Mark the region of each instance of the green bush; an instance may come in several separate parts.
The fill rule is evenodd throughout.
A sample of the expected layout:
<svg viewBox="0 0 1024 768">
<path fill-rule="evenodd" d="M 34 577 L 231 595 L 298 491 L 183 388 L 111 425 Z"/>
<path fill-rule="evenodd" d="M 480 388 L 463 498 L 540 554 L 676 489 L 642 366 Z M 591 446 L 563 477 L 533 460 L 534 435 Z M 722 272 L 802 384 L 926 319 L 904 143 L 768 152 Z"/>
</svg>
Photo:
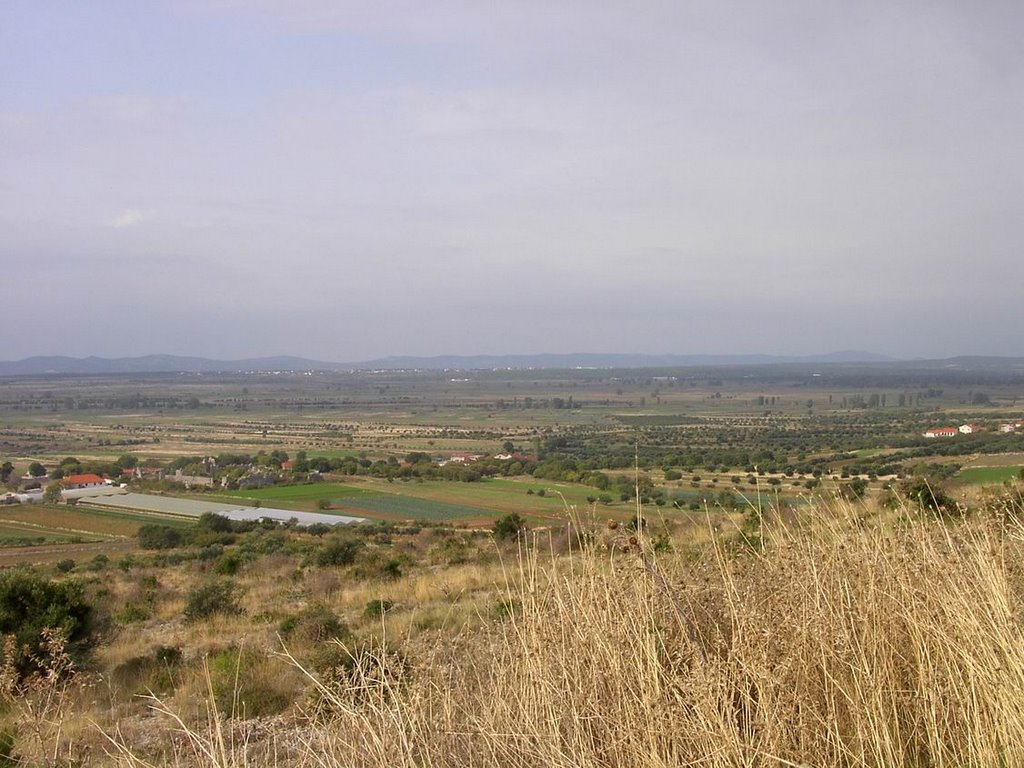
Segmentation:
<svg viewBox="0 0 1024 768">
<path fill-rule="evenodd" d="M 332 611 L 325 605 L 318 603 L 312 603 L 296 616 L 287 617 L 280 622 L 277 629 L 281 635 L 290 639 L 297 639 L 312 643 L 317 643 L 336 638 L 341 639 L 348 638 L 351 633 L 347 625 Z"/>
<path fill-rule="evenodd" d="M 144 608 L 139 606 L 134 603 L 128 602 L 116 614 L 116 620 L 123 624 L 128 624 L 147 620 L 150 616 L 149 612 Z"/>
<path fill-rule="evenodd" d="M 180 546 L 183 540 L 182 534 L 176 529 L 169 526 L 156 524 L 145 524 L 139 528 L 137 535 L 139 546 L 144 549 L 155 550 L 171 549 Z"/>
<path fill-rule="evenodd" d="M 453 536 L 445 539 L 430 547 L 428 551 L 428 558 L 432 564 L 456 565 L 468 562 L 470 551 L 469 544 L 464 538 Z"/>
<path fill-rule="evenodd" d="M 357 555 L 362 547 L 362 543 L 356 540 L 336 538 L 327 542 L 316 554 L 315 559 L 318 566 L 325 567 L 350 565 L 354 563 Z"/>
<path fill-rule="evenodd" d="M 235 575 L 240 569 L 244 562 L 243 558 L 236 552 L 231 552 L 222 555 L 215 563 L 213 569 L 217 574 L 226 575 Z"/>
<path fill-rule="evenodd" d="M 519 537 L 526 529 L 526 524 L 524 519 L 516 513 L 512 513 L 501 518 L 495 522 L 492 529 L 495 537 L 500 540 L 513 540 Z"/>
<path fill-rule="evenodd" d="M 368 618 L 379 618 L 383 616 L 394 607 L 393 601 L 384 599 L 376 599 L 368 602 L 364 610 L 364 615 Z"/>
<path fill-rule="evenodd" d="M 239 604 L 240 588 L 234 583 L 227 579 L 210 581 L 195 587 L 188 592 L 184 612 L 185 618 L 189 621 L 196 621 L 217 614 L 237 614 L 242 612 Z"/>
<path fill-rule="evenodd" d="M 109 557 L 106 555 L 101 553 L 96 555 L 96 556 L 84 566 L 86 570 L 93 571 L 102 571 L 106 569 L 109 563 Z"/>
<path fill-rule="evenodd" d="M 279 714 L 291 704 L 298 691 L 294 689 L 266 655 L 249 649 L 241 650 L 231 648 L 212 655 L 209 660 L 210 685 L 219 711 L 227 715 L 238 718 L 264 717 Z"/>
<path fill-rule="evenodd" d="M 82 587 L 77 581 L 49 581 L 30 570 L 21 568 L 0 573 L 0 634 L 13 635 L 16 641 L 15 664 L 21 674 L 27 674 L 46 666 L 46 650 L 41 645 L 42 631 L 47 628 L 59 630 L 67 644 L 66 650 L 73 658 L 82 656 L 91 644 L 90 635 L 92 607 L 85 599 Z"/>
</svg>

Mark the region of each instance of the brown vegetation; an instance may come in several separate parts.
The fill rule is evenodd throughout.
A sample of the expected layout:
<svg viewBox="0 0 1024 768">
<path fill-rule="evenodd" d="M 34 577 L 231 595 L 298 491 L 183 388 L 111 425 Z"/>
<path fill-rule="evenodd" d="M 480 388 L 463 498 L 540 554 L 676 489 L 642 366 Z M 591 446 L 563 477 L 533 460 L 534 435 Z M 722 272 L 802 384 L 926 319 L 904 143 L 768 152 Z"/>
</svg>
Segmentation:
<svg viewBox="0 0 1024 768">
<path fill-rule="evenodd" d="M 913 510 L 885 511 L 837 503 L 809 518 L 749 518 L 742 532 L 727 528 L 714 533 L 711 544 L 692 547 L 677 539 L 672 552 L 646 534 L 577 524 L 579 550 L 553 557 L 540 545 L 505 560 L 507 589 L 493 593 L 476 565 L 423 571 L 386 591 L 400 608 L 369 615 L 355 632 L 329 641 L 315 627 L 333 615 L 350 617 L 342 607 L 385 592 L 380 582 L 353 589 L 327 584 L 318 607 L 293 624 L 293 645 L 271 657 L 251 651 L 259 645 L 217 647 L 218 640 L 243 630 L 236 615 L 186 629 L 197 644 L 206 634 L 206 662 L 189 672 L 189 681 L 150 700 L 149 715 L 136 712 L 109 727 L 108 760 L 123 765 L 513 766 L 812 765 L 1012 765 L 1024 761 L 1024 631 L 1022 619 L 1020 496 L 1004 495 L 966 523 L 923 519 Z M 407 607 L 422 597 L 437 620 L 417 629 Z M 455 592 L 482 585 L 486 590 L 471 604 L 479 617 L 473 621 Z M 255 717 L 241 705 L 254 690 L 265 708 Z M 152 739 L 155 726 L 178 734 Z M 443 578 L 458 581 L 438 596 Z M 492 578 L 501 566 L 482 567 Z"/>
</svg>

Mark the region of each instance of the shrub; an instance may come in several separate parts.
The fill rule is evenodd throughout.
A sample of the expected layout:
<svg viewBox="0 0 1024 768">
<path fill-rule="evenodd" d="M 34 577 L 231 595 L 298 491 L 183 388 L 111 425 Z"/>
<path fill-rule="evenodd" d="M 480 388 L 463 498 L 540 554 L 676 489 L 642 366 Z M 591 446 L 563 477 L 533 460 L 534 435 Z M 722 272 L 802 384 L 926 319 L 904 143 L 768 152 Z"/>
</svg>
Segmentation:
<svg viewBox="0 0 1024 768">
<path fill-rule="evenodd" d="M 368 618 L 379 618 L 383 616 L 394 607 L 393 601 L 384 599 L 376 599 L 368 602 L 365 607 L 364 612 L 364 616 Z"/>
<path fill-rule="evenodd" d="M 902 483 L 900 489 L 902 495 L 923 509 L 945 515 L 957 515 L 960 511 L 955 501 L 938 484 L 930 483 L 925 477 L 915 476 Z"/>
<path fill-rule="evenodd" d="M 92 607 L 84 598 L 82 586 L 76 581 L 49 581 L 27 569 L 15 569 L 0 574 L 0 633 L 14 636 L 16 646 L 13 660 L 20 674 L 36 671 L 46 664 L 45 648 L 40 658 L 42 631 L 47 628 L 58 630 L 66 641 L 66 651 L 74 657 L 83 654 L 89 648 Z"/>
<path fill-rule="evenodd" d="M 196 525 L 196 529 L 220 533 L 228 533 L 233 531 L 232 521 L 227 517 L 210 512 L 202 514 L 197 520 Z"/>
<path fill-rule="evenodd" d="M 123 624 L 128 624 L 147 620 L 150 616 L 149 612 L 144 608 L 139 606 L 131 602 L 127 602 L 116 615 L 116 619 Z"/>
<path fill-rule="evenodd" d="M 452 536 L 430 547 L 428 551 L 428 558 L 431 563 L 445 565 L 456 565 L 468 562 L 470 549 L 468 543 L 461 537 Z"/>
<path fill-rule="evenodd" d="M 500 540 L 513 540 L 518 538 L 526 529 L 526 524 L 524 519 L 516 513 L 513 513 L 501 518 L 494 523 L 492 530 L 495 537 Z"/>
<path fill-rule="evenodd" d="M 349 637 L 351 633 L 345 622 L 326 606 L 320 603 L 312 603 L 296 616 L 287 617 L 281 621 L 278 627 L 279 633 L 285 637 L 300 639 L 312 643 L 317 643 L 332 639 L 344 639 Z"/>
<path fill-rule="evenodd" d="M 335 538 L 330 541 L 321 549 L 317 552 L 315 559 L 318 566 L 325 567 L 350 565 L 355 562 L 356 557 L 362 547 L 362 543 L 358 541 L 349 539 Z"/>
<path fill-rule="evenodd" d="M 236 552 L 232 552 L 222 555 L 215 563 L 213 569 L 215 573 L 223 575 L 232 575 L 236 574 L 244 563 L 243 558 Z"/>
<path fill-rule="evenodd" d="M 294 685 L 290 685 L 286 675 L 281 675 L 270 657 L 252 650 L 227 649 L 210 657 L 208 664 L 211 690 L 219 711 L 230 716 L 240 718 L 264 717 L 280 713 L 290 705 L 297 692 Z"/>
<path fill-rule="evenodd" d="M 100 553 L 95 556 L 91 561 L 84 566 L 86 570 L 93 571 L 102 571 L 106 569 L 109 563 L 109 558 L 107 555 Z"/>
<path fill-rule="evenodd" d="M 156 524 L 145 524 L 139 528 L 137 535 L 139 546 L 144 549 L 155 550 L 171 549 L 180 546 L 183 540 L 182 534 L 177 530 L 169 526 Z"/>
<path fill-rule="evenodd" d="M 171 646 L 159 646 L 154 653 L 154 658 L 158 663 L 166 665 L 177 665 L 182 661 L 183 657 L 181 649 Z"/>
<path fill-rule="evenodd" d="M 193 588 L 187 594 L 184 615 L 188 621 L 195 621 L 217 614 L 237 614 L 242 612 L 239 604 L 240 588 L 233 582 L 227 579 L 211 581 Z"/>
</svg>

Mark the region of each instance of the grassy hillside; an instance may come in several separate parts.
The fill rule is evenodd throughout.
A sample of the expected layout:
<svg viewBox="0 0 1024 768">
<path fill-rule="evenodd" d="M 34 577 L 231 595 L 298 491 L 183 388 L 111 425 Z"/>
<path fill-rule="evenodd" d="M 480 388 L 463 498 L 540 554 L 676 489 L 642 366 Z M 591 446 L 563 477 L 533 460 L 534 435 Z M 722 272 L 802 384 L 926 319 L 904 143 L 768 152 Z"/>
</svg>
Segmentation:
<svg viewBox="0 0 1024 768">
<path fill-rule="evenodd" d="M 1024 761 L 1024 579 L 1020 488 L 995 495 L 966 519 L 936 519 L 917 509 L 831 502 L 759 515 L 710 509 L 666 527 L 661 521 L 639 529 L 589 513 L 568 512 L 559 525 L 517 541 L 466 530 L 379 525 L 315 535 L 292 530 L 187 530 L 171 549 L 137 551 L 119 560 L 90 560 L 53 579 L 79 581 L 96 606 L 96 647 L 55 674 L 8 687 L 0 729 L 12 734 L 12 751 L 30 764 L 124 765 L 455 766 L 1014 765 Z"/>
</svg>

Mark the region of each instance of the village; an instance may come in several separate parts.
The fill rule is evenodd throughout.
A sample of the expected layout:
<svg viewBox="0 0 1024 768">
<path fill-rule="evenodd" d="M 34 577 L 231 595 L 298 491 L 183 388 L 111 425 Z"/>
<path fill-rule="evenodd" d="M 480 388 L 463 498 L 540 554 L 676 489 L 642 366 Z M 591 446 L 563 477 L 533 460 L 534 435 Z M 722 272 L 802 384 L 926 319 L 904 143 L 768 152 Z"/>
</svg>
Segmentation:
<svg viewBox="0 0 1024 768">
<path fill-rule="evenodd" d="M 966 423 L 956 427 L 941 427 L 931 428 L 922 433 L 925 438 L 946 438 L 979 433 L 987 431 L 985 427 L 977 423 Z M 1014 433 L 1024 429 L 1024 422 L 1007 422 L 999 424 L 998 431 L 1002 433 Z"/>
</svg>

